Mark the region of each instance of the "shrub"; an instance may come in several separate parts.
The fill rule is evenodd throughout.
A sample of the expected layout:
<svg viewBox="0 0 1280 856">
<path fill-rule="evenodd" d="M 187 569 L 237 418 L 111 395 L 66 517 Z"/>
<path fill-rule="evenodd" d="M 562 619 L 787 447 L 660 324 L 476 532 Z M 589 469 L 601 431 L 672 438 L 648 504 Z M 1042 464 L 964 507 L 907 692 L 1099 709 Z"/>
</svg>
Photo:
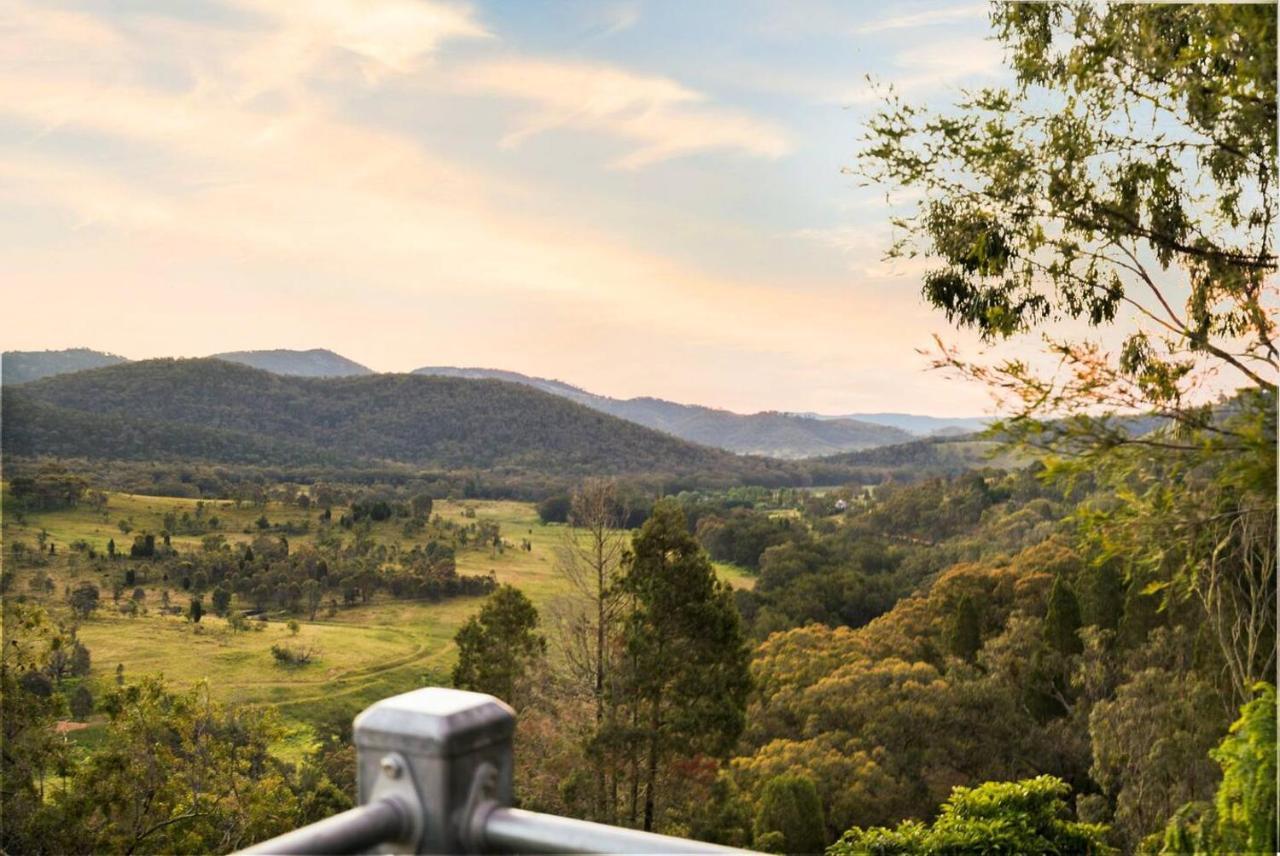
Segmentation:
<svg viewBox="0 0 1280 856">
<path fill-rule="evenodd" d="M 1086 824 L 1069 820 L 1066 799 L 1070 792 L 1069 786 L 1055 776 L 1043 775 L 1033 779 L 1011 782 L 987 782 L 975 787 L 955 787 L 932 826 L 913 820 L 905 821 L 895 828 L 852 828 L 826 852 L 831 856 L 852 856 L 856 854 L 1011 853 L 1030 854 L 1107 854 L 1113 852 L 1105 842 L 1106 827 L 1099 824 Z"/>
<path fill-rule="evenodd" d="M 566 523 L 571 510 L 572 502 L 568 495 L 555 495 L 548 498 L 539 503 L 537 511 L 540 519 L 543 523 Z"/>
<path fill-rule="evenodd" d="M 301 648 L 276 644 L 271 647 L 272 655 L 278 665 L 289 667 L 299 667 L 309 663 L 318 655 L 318 651 L 313 647 Z"/>
<path fill-rule="evenodd" d="M 73 691 L 69 700 L 70 711 L 77 721 L 82 721 L 92 714 L 94 706 L 92 693 L 82 684 Z"/>
</svg>

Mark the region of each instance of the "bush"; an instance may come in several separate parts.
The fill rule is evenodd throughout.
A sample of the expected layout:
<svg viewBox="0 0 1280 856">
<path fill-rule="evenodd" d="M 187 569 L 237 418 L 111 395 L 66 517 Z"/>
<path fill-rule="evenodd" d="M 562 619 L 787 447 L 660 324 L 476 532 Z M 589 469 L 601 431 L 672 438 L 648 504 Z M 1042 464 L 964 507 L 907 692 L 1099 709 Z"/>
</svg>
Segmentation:
<svg viewBox="0 0 1280 856">
<path fill-rule="evenodd" d="M 289 667 L 296 667 L 307 665 L 318 655 L 318 651 L 313 647 L 299 648 L 276 644 L 271 647 L 272 655 L 278 665 Z"/>
<path fill-rule="evenodd" d="M 92 714 L 94 706 L 92 693 L 82 684 L 73 691 L 69 700 L 70 711 L 76 720 L 83 721 Z"/>
<path fill-rule="evenodd" d="M 86 582 L 81 584 L 69 594 L 69 604 L 76 615 L 81 619 L 85 619 L 98 607 L 100 600 L 100 592 L 96 585 Z"/>
<path fill-rule="evenodd" d="M 821 853 L 826 842 L 825 824 L 820 799 L 813 781 L 804 775 L 780 775 L 769 780 L 764 787 L 760 808 L 755 819 L 755 843 L 757 848 L 768 852 L 783 853 Z"/>
<path fill-rule="evenodd" d="M 1043 775 L 1033 779 L 1011 782 L 987 782 L 972 788 L 956 786 L 931 827 L 915 820 L 905 821 L 895 828 L 852 828 L 826 852 L 831 856 L 853 856 L 857 854 L 933 854 L 938 853 L 1109 854 L 1113 850 L 1105 843 L 1106 827 L 1099 824 L 1084 824 L 1066 819 L 1068 811 L 1065 799 L 1070 793 L 1070 787 L 1055 776 Z"/>
<path fill-rule="evenodd" d="M 568 495 L 555 495 L 548 498 L 539 503 L 537 511 L 540 519 L 543 523 L 563 523 L 567 522 L 571 509 L 572 502 Z"/>
<path fill-rule="evenodd" d="M 1262 682 L 1254 688 L 1255 698 L 1242 707 L 1239 718 L 1233 723 L 1228 734 L 1209 755 L 1222 766 L 1223 776 L 1212 803 L 1194 802 L 1181 807 L 1169 822 L 1158 845 L 1160 854 L 1200 852 L 1277 853 L 1276 746 L 1276 691 L 1274 686 Z"/>
</svg>

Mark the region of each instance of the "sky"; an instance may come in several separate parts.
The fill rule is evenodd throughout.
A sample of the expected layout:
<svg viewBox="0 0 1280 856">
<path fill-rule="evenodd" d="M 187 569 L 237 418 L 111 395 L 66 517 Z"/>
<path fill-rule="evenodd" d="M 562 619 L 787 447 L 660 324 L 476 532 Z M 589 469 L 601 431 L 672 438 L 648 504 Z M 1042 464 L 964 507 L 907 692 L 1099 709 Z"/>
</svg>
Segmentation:
<svg viewBox="0 0 1280 856">
<path fill-rule="evenodd" d="M 650 395 L 742 411 L 899 411 L 956 416 L 989 412 L 986 391 L 927 368 L 934 334 L 974 351 L 919 295 L 920 262 L 882 262 L 892 237 L 885 194 L 847 174 L 877 95 L 867 76 L 921 102 L 945 106 L 963 87 L 1007 80 L 983 4 L 630 0 L 445 3 L 432 0 L 97 0 L 0 0 L 0 278 L 4 291 L 3 348 L 26 350 L 89 346 L 135 359 L 261 348 L 329 348 L 380 371 L 406 371 L 424 365 L 484 366 L 555 378 L 615 397 Z"/>
</svg>

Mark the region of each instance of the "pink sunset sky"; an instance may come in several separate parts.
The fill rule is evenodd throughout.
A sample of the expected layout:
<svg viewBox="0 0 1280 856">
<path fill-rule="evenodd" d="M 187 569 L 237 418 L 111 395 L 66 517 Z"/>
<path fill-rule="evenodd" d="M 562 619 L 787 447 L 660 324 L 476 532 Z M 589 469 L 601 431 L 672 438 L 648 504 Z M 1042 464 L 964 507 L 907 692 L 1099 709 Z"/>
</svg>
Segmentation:
<svg viewBox="0 0 1280 856">
<path fill-rule="evenodd" d="M 982 4 L 565 2 L 455 4 L 415 0 L 359 0 L 88 3 L 0 0 L 0 204 L 4 209 L 5 349 L 91 347 L 131 357 L 193 356 L 238 349 L 327 347 L 380 371 L 406 371 L 422 365 L 484 366 L 558 378 L 612 397 L 648 395 L 745 411 L 906 411 L 939 415 L 981 415 L 991 406 L 985 390 L 926 369 L 934 333 L 975 353 L 918 295 L 922 263 L 884 264 L 891 202 L 846 173 L 875 98 L 867 74 L 920 101 L 946 103 L 963 86 L 1005 79 Z"/>
</svg>

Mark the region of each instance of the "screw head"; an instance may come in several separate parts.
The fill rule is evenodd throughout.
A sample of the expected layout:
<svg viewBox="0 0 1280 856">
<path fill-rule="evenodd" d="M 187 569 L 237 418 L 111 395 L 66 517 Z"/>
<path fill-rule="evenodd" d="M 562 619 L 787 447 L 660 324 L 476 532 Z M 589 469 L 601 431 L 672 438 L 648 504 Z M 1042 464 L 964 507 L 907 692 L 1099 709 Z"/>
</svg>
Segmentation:
<svg viewBox="0 0 1280 856">
<path fill-rule="evenodd" d="M 400 760 L 396 757 L 392 755 L 387 755 L 382 758 L 380 762 L 380 768 L 383 774 L 392 779 L 398 779 L 401 775 L 403 771 L 403 766 Z"/>
</svg>

